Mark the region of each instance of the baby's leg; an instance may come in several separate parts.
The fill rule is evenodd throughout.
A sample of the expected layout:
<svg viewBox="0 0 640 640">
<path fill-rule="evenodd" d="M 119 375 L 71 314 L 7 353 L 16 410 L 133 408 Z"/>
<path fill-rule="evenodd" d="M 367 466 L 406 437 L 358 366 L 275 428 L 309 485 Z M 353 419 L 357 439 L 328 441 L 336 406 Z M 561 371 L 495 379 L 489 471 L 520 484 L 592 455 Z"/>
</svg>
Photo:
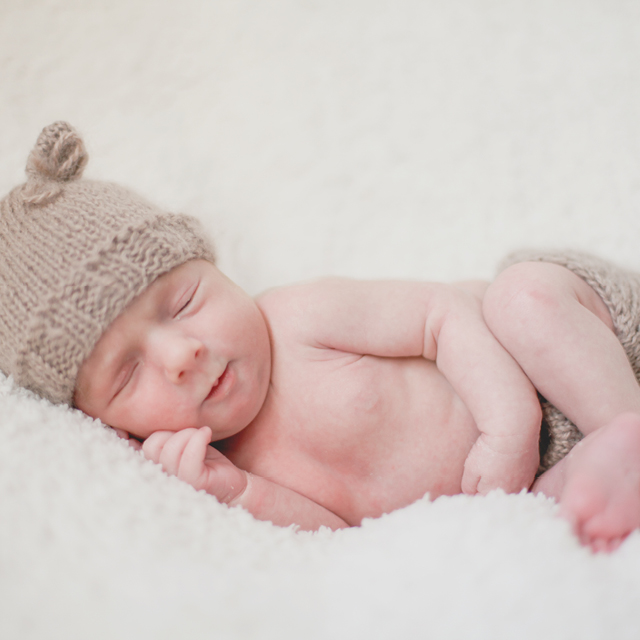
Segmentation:
<svg viewBox="0 0 640 640">
<path fill-rule="evenodd" d="M 488 290 L 484 300 L 487 323 L 498 339 L 517 361 L 539 391 L 579 427 L 581 433 L 590 434 L 564 459 L 535 482 L 533 489 L 560 499 L 562 512 L 573 524 L 577 533 L 595 549 L 613 548 L 632 530 L 640 525 L 640 389 L 623 348 L 613 332 L 611 318 L 605 305 L 587 283 L 566 268 L 546 263 L 520 263 L 505 270 Z"/>
<path fill-rule="evenodd" d="M 640 526 L 640 417 L 636 414 L 621 414 L 608 425 L 587 436 L 561 461 L 537 479 L 532 488 L 533 493 L 541 492 L 560 501 L 561 514 L 569 520 L 582 543 L 590 546 L 595 551 L 613 551 L 629 533 Z"/>
<path fill-rule="evenodd" d="M 587 283 L 568 269 L 554 264 L 539 262 L 528 262 L 514 265 L 503 271 L 487 290 L 484 300 L 484 311 L 487 324 L 496 337 L 520 365 L 539 392 L 573 422 L 585 435 L 611 422 L 616 416 L 629 411 L 640 413 L 640 389 L 623 348 L 614 333 L 610 315 L 604 303 Z"/>
</svg>

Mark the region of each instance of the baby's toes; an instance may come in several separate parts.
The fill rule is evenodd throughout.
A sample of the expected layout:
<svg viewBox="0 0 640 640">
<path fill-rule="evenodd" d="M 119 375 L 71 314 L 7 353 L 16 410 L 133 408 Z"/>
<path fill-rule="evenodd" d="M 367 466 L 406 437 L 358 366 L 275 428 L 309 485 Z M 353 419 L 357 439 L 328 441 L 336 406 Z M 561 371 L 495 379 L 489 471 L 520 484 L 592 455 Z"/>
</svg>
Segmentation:
<svg viewBox="0 0 640 640">
<path fill-rule="evenodd" d="M 609 552 L 617 549 L 624 540 L 638 525 L 637 520 L 624 510 L 612 508 L 611 504 L 610 507 L 595 515 L 582 525 L 582 535 L 587 538 L 589 546 L 596 551 L 604 551 Z"/>
<path fill-rule="evenodd" d="M 560 516 L 569 521 L 576 534 L 580 537 L 588 535 L 584 528 L 606 508 L 606 496 L 600 491 L 598 487 L 591 486 L 590 482 L 573 482 L 570 486 L 566 487 L 561 499 L 560 508 Z"/>
<path fill-rule="evenodd" d="M 619 548 L 619 547 L 626 538 L 628 536 L 624 535 L 626 536 L 614 538 L 608 541 L 608 543 L 606 551 L 608 552 L 612 552 Z"/>
<path fill-rule="evenodd" d="M 625 535 L 621 537 L 606 538 L 604 537 L 588 538 L 583 541 L 584 546 L 589 546 L 594 553 L 611 553 L 617 549 L 626 537 Z"/>
<path fill-rule="evenodd" d="M 586 546 L 589 546 L 594 553 L 604 553 L 608 551 L 608 545 L 609 541 L 605 539 L 601 538 L 591 538 L 593 539 L 586 538 L 586 541 L 582 543 Z"/>
</svg>

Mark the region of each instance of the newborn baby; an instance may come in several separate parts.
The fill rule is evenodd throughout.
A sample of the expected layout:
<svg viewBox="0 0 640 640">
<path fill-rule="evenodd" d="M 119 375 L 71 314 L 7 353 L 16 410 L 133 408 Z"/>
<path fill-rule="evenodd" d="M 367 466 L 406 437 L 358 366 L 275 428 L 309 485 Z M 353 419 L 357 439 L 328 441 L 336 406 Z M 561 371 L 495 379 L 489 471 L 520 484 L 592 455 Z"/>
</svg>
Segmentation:
<svg viewBox="0 0 640 640">
<path fill-rule="evenodd" d="M 116 185 L 79 180 L 88 156 L 77 133 L 65 123 L 55 123 L 43 131 L 27 163 L 28 182 L 13 190 L 0 204 L 0 344 L 0 368 L 53 402 L 68 402 L 142 443 L 144 454 L 178 477 L 230 505 L 242 505 L 258 518 L 309 529 L 351 526 L 406 505 L 421 497 L 529 488 L 556 498 L 582 541 L 596 550 L 613 550 L 640 522 L 640 388 L 636 380 L 636 300 L 640 279 L 589 256 L 532 254 L 514 258 L 492 283 L 474 281 L 452 284 L 359 281 L 329 279 L 272 290 L 254 300 L 219 272 L 207 241 L 193 219 L 165 213 Z M 543 407 L 546 463 L 537 475 Z M 620 306 L 617 295 L 629 289 L 629 304 Z"/>
<path fill-rule="evenodd" d="M 409 504 L 428 492 L 432 496 L 532 488 L 557 498 L 580 535 L 596 548 L 611 548 L 640 523 L 640 391 L 603 302 L 588 284 L 563 266 L 527 262 L 507 268 L 494 283 L 471 282 L 451 285 L 399 282 L 363 282 L 333 279 L 272 290 L 254 301 L 209 262 L 192 260 L 157 279 L 109 326 L 80 370 L 75 398 L 78 408 L 144 441 L 143 452 L 167 471 L 232 505 L 241 504 L 257 517 L 282 525 L 297 524 L 306 529 L 349 526 Z M 541 409 L 531 380 L 589 436 L 566 458 L 536 480 Z"/>
</svg>

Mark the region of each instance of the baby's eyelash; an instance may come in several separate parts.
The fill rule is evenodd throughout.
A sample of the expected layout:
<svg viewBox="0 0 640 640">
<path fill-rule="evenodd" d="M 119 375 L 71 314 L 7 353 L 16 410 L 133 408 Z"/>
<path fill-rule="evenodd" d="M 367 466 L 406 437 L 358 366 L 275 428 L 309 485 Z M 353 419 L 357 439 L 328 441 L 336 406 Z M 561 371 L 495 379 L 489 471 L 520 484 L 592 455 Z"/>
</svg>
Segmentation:
<svg viewBox="0 0 640 640">
<path fill-rule="evenodd" d="M 136 369 L 137 368 L 137 364 L 129 368 L 129 369 L 126 373 L 124 378 L 121 384 L 119 384 L 115 394 L 114 393 L 114 398 L 124 390 L 131 380 Z"/>
<path fill-rule="evenodd" d="M 177 315 L 178 315 L 188 307 L 193 298 L 193 295 L 191 295 L 181 308 L 178 310 Z"/>
<path fill-rule="evenodd" d="M 179 315 L 184 312 L 193 300 L 195 296 L 196 292 L 198 288 L 198 285 L 196 285 L 189 295 L 187 300 L 185 302 L 177 311 L 175 315 L 175 317 L 181 316 Z"/>
</svg>

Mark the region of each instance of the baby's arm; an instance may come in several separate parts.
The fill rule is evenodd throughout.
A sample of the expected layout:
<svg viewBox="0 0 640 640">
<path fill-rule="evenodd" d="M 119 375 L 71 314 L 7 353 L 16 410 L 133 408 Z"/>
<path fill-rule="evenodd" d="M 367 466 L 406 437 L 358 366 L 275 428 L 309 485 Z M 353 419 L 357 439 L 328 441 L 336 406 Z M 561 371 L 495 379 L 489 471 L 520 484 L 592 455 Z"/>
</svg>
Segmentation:
<svg viewBox="0 0 640 640">
<path fill-rule="evenodd" d="M 413 282 L 366 282 L 335 278 L 275 291 L 260 300 L 267 316 L 280 312 L 298 333 L 297 340 L 303 344 L 353 353 L 389 357 L 421 356 L 434 361 L 470 411 L 481 434 L 468 456 L 462 480 L 462 490 L 467 493 L 485 492 L 500 487 L 507 491 L 518 491 L 531 485 L 538 465 L 538 442 L 541 413 L 535 390 L 518 365 L 490 332 L 483 319 L 481 294 L 482 288 Z"/>
<path fill-rule="evenodd" d="M 435 361 L 473 415 L 480 434 L 467 457 L 462 482 L 462 490 L 466 493 L 484 493 L 496 488 L 516 492 L 531 485 L 539 463 L 538 446 L 541 412 L 536 391 L 518 364 L 495 338 L 486 325 L 482 313 L 482 297 L 475 295 L 460 297 L 455 293 L 449 301 L 435 307 L 426 324 L 424 356 Z M 473 287 L 459 286 L 460 290 L 470 291 Z"/>
<path fill-rule="evenodd" d="M 154 433 L 143 443 L 142 448 L 146 457 L 162 465 L 165 471 L 192 485 L 198 490 L 202 489 L 229 506 L 242 506 L 258 519 L 269 521 L 280 526 L 298 525 L 301 529 L 315 531 L 323 525 L 334 529 L 348 527 L 347 523 L 333 513 L 309 499 L 289 489 L 239 469 L 222 454 L 209 444 L 211 439 L 211 430 L 208 426 L 197 429 L 185 429 L 177 432 L 159 431 Z"/>
</svg>

